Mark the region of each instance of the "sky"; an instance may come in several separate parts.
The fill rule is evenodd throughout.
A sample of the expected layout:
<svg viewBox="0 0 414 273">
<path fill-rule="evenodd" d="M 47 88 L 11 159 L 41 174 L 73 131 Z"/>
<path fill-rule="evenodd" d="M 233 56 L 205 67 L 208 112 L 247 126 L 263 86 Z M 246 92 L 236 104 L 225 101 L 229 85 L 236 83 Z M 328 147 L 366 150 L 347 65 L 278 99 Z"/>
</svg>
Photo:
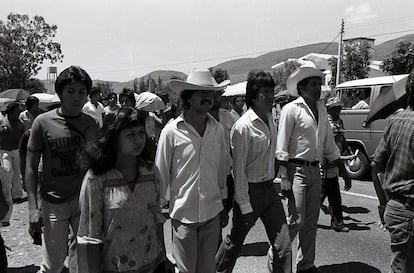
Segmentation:
<svg viewBox="0 0 414 273">
<path fill-rule="evenodd" d="M 8 13 L 14 13 L 43 16 L 47 23 L 57 25 L 58 29 L 55 41 L 61 44 L 64 58 L 62 63 L 53 64 L 60 71 L 71 65 L 80 65 L 95 79 L 118 81 L 127 81 L 144 75 L 155 70 L 175 70 L 187 73 L 195 68 L 207 68 L 229 60 L 256 56 L 272 51 L 316 43 L 333 41 L 338 42 L 341 19 L 345 21 L 344 38 L 365 37 L 376 38 L 375 45 L 392 38 L 414 33 L 414 1 L 410 0 L 314 0 L 310 1 L 300 0 L 174 0 L 45 0 L 0 0 L 0 20 L 6 21 Z M 46 79 L 46 72 L 51 63 L 45 63 L 37 78 Z"/>
</svg>

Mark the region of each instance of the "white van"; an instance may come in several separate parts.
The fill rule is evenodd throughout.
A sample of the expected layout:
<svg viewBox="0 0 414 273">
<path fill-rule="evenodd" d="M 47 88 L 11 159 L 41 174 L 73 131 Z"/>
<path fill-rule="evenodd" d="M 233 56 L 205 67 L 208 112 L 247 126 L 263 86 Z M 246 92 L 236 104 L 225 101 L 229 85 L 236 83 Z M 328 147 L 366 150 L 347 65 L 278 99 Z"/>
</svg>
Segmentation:
<svg viewBox="0 0 414 273">
<path fill-rule="evenodd" d="M 387 76 L 355 80 L 342 83 L 335 87 L 335 93 L 340 99 L 343 105 L 341 113 L 341 117 L 344 123 L 345 132 L 345 136 L 349 145 L 354 153 L 358 149 L 359 151 L 357 159 L 347 163 L 347 168 L 351 177 L 355 179 L 361 179 L 366 177 L 370 172 L 370 159 L 374 152 L 383 134 L 385 125 L 385 120 L 378 120 L 367 125 L 366 120 L 372 104 L 381 91 L 386 92 L 386 89 L 391 89 L 394 82 L 399 81 L 408 75 L 399 75 Z"/>
</svg>

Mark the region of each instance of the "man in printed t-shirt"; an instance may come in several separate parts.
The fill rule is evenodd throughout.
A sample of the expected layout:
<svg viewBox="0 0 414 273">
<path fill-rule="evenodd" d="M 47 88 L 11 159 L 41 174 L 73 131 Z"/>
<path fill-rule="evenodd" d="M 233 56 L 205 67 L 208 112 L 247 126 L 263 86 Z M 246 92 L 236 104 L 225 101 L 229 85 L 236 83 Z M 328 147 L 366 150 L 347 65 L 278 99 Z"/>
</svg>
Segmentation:
<svg viewBox="0 0 414 273">
<path fill-rule="evenodd" d="M 63 71 L 58 77 L 55 84 L 55 89 L 61 100 L 61 107 L 38 116 L 33 123 L 27 151 L 26 183 L 29 205 L 29 218 L 30 224 L 29 233 L 35 239 L 40 233 L 40 217 L 44 223 L 42 246 L 42 262 L 40 272 L 61 272 L 64 266 L 64 261 L 68 252 L 68 238 L 70 226 L 73 233 L 72 238 L 76 238 L 80 215 L 78 198 L 83 177 L 86 171 L 82 165 L 80 155 L 85 144 L 97 137 L 99 127 L 95 119 L 81 111 L 92 86 L 92 82 L 88 74 L 81 67 L 71 66 Z M 76 253 L 75 242 L 71 242 L 71 247 L 69 251 L 69 266 L 70 272 L 77 272 Z M 36 196 L 38 185 L 38 175 L 37 170 L 41 155 L 43 162 L 43 178 L 40 182 L 41 208 L 40 212 Z"/>
</svg>

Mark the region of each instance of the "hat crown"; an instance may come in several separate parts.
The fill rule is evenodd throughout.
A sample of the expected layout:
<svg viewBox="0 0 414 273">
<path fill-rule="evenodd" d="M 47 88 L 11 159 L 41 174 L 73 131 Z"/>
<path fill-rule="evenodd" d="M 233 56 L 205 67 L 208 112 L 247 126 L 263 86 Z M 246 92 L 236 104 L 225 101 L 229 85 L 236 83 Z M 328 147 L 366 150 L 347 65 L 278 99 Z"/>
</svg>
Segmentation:
<svg viewBox="0 0 414 273">
<path fill-rule="evenodd" d="M 217 86 L 217 83 L 211 74 L 212 73 L 208 70 L 194 69 L 196 70 L 191 71 L 187 78 L 186 82 L 189 83 L 197 85 L 209 87 L 213 87 Z"/>
</svg>

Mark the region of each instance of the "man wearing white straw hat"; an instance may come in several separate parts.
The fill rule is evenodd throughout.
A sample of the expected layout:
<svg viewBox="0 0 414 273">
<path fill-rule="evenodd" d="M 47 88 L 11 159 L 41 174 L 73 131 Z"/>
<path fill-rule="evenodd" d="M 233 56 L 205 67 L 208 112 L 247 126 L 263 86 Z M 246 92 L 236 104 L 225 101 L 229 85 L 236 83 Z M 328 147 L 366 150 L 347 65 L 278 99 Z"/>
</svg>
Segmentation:
<svg viewBox="0 0 414 273">
<path fill-rule="evenodd" d="M 223 201 L 227 196 L 226 184 L 225 143 L 224 129 L 209 113 L 213 103 L 213 91 L 223 89 L 228 81 L 218 85 L 208 70 L 193 70 L 189 75 L 186 81 L 173 80 L 168 83 L 168 87 L 179 94 L 182 100 L 184 110 L 183 114 L 165 126 L 161 133 L 155 161 L 156 167 L 161 183 L 161 198 L 169 200 L 169 212 L 173 229 L 173 237 L 172 252 L 180 273 L 215 273 L 215 256 L 219 238 L 220 228 L 221 218 L 228 215 L 223 209 Z"/>
<path fill-rule="evenodd" d="M 299 238 L 297 261 L 297 273 L 312 273 L 319 272 L 314 264 L 317 223 L 319 215 L 321 189 L 320 166 L 319 162 L 325 157 L 339 168 L 339 172 L 346 182 L 346 185 L 350 183 L 350 178 L 340 158 L 340 153 L 335 143 L 324 105 L 319 101 L 323 76 L 322 72 L 313 67 L 302 66 L 290 75 L 287 81 L 288 94 L 299 98 L 285 105 L 281 112 L 276 148 L 276 156 L 280 163 L 281 188 L 282 194 L 286 197 L 294 197 L 296 212 L 289 216 L 293 233 L 292 240 L 298 232 Z"/>
</svg>

